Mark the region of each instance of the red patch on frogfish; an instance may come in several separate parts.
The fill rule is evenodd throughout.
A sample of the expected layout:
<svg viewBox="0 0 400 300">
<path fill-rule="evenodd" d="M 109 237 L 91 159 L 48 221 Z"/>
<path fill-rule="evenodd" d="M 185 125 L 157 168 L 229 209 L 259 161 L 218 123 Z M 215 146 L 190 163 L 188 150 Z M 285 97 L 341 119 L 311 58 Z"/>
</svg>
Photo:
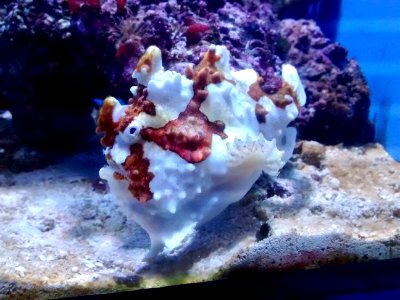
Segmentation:
<svg viewBox="0 0 400 300">
<path fill-rule="evenodd" d="M 149 115 L 154 116 L 156 115 L 155 107 L 153 103 L 149 101 L 143 96 L 136 100 L 134 100 L 133 104 L 128 107 L 125 112 L 125 116 L 120 119 L 118 124 L 117 131 L 119 132 L 123 132 L 129 125 L 141 112 L 145 112 Z"/>
<path fill-rule="evenodd" d="M 139 60 L 134 71 L 136 72 L 140 72 L 143 68 L 144 69 L 149 73 L 151 72 L 153 67 L 152 63 L 153 57 L 154 54 L 151 52 L 145 52 Z"/>
<path fill-rule="evenodd" d="M 188 162 L 193 163 L 197 163 L 206 159 L 211 153 L 212 134 L 214 133 L 224 137 L 223 130 L 208 120 L 204 114 L 200 113 L 196 115 L 191 114 L 186 111 L 181 113 L 177 119 L 169 122 L 165 126 L 156 129 L 152 128 L 144 128 L 141 132 L 142 137 L 146 140 L 154 142 L 165 150 L 169 150 L 175 152 Z"/>
<path fill-rule="evenodd" d="M 278 92 L 269 96 L 273 101 L 276 106 L 284 110 L 286 106 L 294 102 L 298 108 L 301 107 L 300 103 L 298 99 L 297 94 L 294 90 L 291 85 L 289 85 L 286 81 L 282 81 L 282 85 Z"/>
<path fill-rule="evenodd" d="M 256 82 L 255 82 L 249 86 L 248 94 L 253 100 L 258 101 L 264 96 L 266 96 L 271 99 L 278 108 L 285 109 L 287 105 L 288 105 L 294 102 L 298 108 L 301 106 L 296 93 L 293 89 L 291 85 L 289 85 L 286 81 L 282 80 L 281 86 L 278 91 L 272 94 L 268 94 L 263 91 L 261 87 L 263 83 L 263 78 L 259 77 Z"/>
<path fill-rule="evenodd" d="M 143 144 L 133 144 L 130 148 L 130 154 L 122 165 L 127 172 L 127 177 L 129 180 L 129 184 L 128 188 L 132 195 L 136 198 L 142 203 L 146 202 L 153 198 L 153 194 L 150 189 L 150 181 L 153 179 L 154 175 L 153 173 L 149 172 L 149 166 L 150 164 L 148 159 L 144 157 Z"/>
<path fill-rule="evenodd" d="M 156 113 L 154 104 L 147 100 L 147 91 L 145 87 L 140 86 L 137 91 L 137 96 L 129 100 L 130 105 L 125 110 L 125 114 L 116 122 L 113 121 L 113 111 L 118 102 L 114 98 L 110 97 L 106 98 L 99 112 L 98 123 L 96 130 L 99 133 L 106 133 L 101 140 L 101 144 L 105 147 L 113 147 L 117 134 L 124 131 L 135 118 L 137 116 L 143 112 L 154 116 Z M 149 200 L 153 197 L 149 184 L 154 176 L 149 170 L 149 160 L 144 157 L 143 144 L 134 144 L 130 146 L 130 154 L 122 165 L 128 175 L 124 175 L 118 172 L 114 172 L 114 179 L 119 180 L 128 180 L 129 184 L 129 190 L 133 196 L 143 203 Z M 111 155 L 107 153 L 106 158 L 108 162 L 114 169 L 117 165 L 113 160 Z"/>
<path fill-rule="evenodd" d="M 138 97 L 135 99 L 130 99 L 131 104 L 125 111 L 125 115 L 116 122 L 113 121 L 113 113 L 115 106 L 119 103 L 115 99 L 111 97 L 107 97 L 104 102 L 99 112 L 96 131 L 98 133 L 105 133 L 101 140 L 101 144 L 105 147 L 112 147 L 114 144 L 116 136 L 119 132 L 123 132 L 132 121 L 142 112 L 144 112 L 150 115 L 154 116 L 156 113 L 154 104 L 146 99 L 147 95 L 146 89 L 142 87 L 138 90 Z"/>
<path fill-rule="evenodd" d="M 117 129 L 118 127 L 118 122 L 113 122 L 113 112 L 114 108 L 118 103 L 111 97 L 107 97 L 104 101 L 102 106 L 99 112 L 96 131 L 98 133 L 106 133 L 101 139 L 101 143 L 103 147 L 112 147 L 115 141 L 115 138 L 118 133 Z"/>
<path fill-rule="evenodd" d="M 219 59 L 214 50 L 209 50 L 205 55 L 202 61 L 194 70 L 190 69 L 186 69 L 186 74 L 194 80 L 194 96 L 189 103 L 184 112 L 180 113 L 178 118 L 169 122 L 161 128 L 145 128 L 141 130 L 141 135 L 145 140 L 154 142 L 165 150 L 173 151 L 179 155 L 189 163 L 198 163 L 206 159 L 211 153 L 212 134 L 216 134 L 225 139 L 227 136 L 224 132 L 225 124 L 221 121 L 210 122 L 207 117 L 200 110 L 201 103 L 207 98 L 208 93 L 204 88 L 210 83 L 216 83 L 222 81 L 223 75 L 216 70 L 215 64 Z"/>
<path fill-rule="evenodd" d="M 263 80 L 260 76 L 259 78 L 257 78 L 256 82 L 255 82 L 249 86 L 248 94 L 253 100 L 258 101 L 264 96 L 268 96 L 267 95 L 261 88 L 261 85 Z"/>
</svg>

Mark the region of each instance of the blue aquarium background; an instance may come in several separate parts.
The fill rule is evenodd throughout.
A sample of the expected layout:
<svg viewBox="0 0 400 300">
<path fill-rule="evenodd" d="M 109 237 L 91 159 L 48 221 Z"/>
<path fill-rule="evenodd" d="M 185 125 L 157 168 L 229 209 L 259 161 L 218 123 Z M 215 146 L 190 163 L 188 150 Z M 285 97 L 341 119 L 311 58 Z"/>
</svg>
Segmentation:
<svg viewBox="0 0 400 300">
<path fill-rule="evenodd" d="M 400 92 L 399 88 L 400 84 L 400 3 L 396 0 L 387 0 L 383 1 L 375 0 L 344 0 L 341 7 L 336 39 L 348 48 L 350 56 L 355 57 L 361 64 L 365 75 L 368 81 L 371 92 L 371 99 L 370 118 L 376 126 L 376 140 L 384 145 L 393 157 L 400 161 Z"/>
<path fill-rule="evenodd" d="M 400 80 L 400 2 L 395 0 L 311 0 L 309 1 L 300 1 L 284 12 L 285 17 L 306 18 L 314 19 L 320 26 L 325 35 L 345 46 L 349 52 L 349 57 L 354 58 L 359 62 L 369 85 L 371 93 L 371 104 L 369 117 L 375 126 L 375 140 L 383 144 L 391 155 L 396 159 L 400 160 L 400 141 L 399 137 L 400 125 L 400 94 L 399 90 Z"/>
</svg>

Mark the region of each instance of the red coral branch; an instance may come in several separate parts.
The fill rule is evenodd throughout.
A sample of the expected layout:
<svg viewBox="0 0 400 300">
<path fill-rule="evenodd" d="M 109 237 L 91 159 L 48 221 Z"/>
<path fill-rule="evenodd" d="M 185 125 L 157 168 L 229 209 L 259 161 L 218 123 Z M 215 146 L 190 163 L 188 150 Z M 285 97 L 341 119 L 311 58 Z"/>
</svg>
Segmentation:
<svg viewBox="0 0 400 300">
<path fill-rule="evenodd" d="M 100 0 L 86 0 L 85 3 L 88 7 L 95 9 L 96 9 L 96 10 L 101 8 L 101 5 Z"/>
<path fill-rule="evenodd" d="M 201 39 L 204 33 L 205 33 L 210 30 L 210 28 L 207 24 L 199 23 L 193 23 L 187 27 L 185 34 L 187 40 L 187 44 L 189 45 L 193 45 L 198 43 Z"/>
<path fill-rule="evenodd" d="M 69 10 L 73 13 L 78 13 L 82 4 L 82 1 L 80 0 L 68 0 L 68 6 Z"/>
<path fill-rule="evenodd" d="M 125 10 L 126 5 L 127 1 L 125 0 L 116 0 L 117 6 L 117 12 L 121 12 Z"/>
</svg>

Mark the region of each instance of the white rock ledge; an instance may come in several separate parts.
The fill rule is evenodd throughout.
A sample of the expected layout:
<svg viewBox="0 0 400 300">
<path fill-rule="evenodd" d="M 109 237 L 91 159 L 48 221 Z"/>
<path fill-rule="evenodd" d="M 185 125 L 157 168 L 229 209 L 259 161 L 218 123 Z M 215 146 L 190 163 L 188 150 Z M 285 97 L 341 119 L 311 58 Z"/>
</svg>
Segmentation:
<svg viewBox="0 0 400 300">
<path fill-rule="evenodd" d="M 12 296 L 50 298 L 127 290 L 206 280 L 238 268 L 279 270 L 316 267 L 327 264 L 400 257 L 400 164 L 392 160 L 379 144 L 353 148 L 326 147 L 306 142 L 301 148 L 304 152 L 296 155 L 273 184 L 262 177 L 243 200 L 231 206 L 215 219 L 201 227 L 182 249 L 169 257 L 160 257 L 151 262 L 144 262 L 143 258 L 150 245 L 148 236 L 139 226 L 127 220 L 97 183 L 96 171 L 102 161 L 101 154 L 88 153 L 42 170 L 18 174 L 0 174 L 0 298 Z"/>
</svg>

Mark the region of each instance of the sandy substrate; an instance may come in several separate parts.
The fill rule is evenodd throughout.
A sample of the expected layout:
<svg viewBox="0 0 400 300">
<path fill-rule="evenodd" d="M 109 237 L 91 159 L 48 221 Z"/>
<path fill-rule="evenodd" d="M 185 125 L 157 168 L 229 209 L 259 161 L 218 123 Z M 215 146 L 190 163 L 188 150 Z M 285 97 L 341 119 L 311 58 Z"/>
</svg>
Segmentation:
<svg viewBox="0 0 400 300">
<path fill-rule="evenodd" d="M 177 283 L 194 282 L 218 278 L 240 269 L 276 270 L 316 267 L 327 264 L 400 257 L 400 164 L 392 160 L 379 144 L 354 148 L 326 147 L 307 141 L 274 182 L 262 177 L 244 199 L 231 206 L 215 219 L 204 225 L 175 253 L 147 262 L 143 259 L 150 245 L 149 236 L 132 220 L 128 220 L 114 203 L 104 184 L 98 178 L 97 172 L 104 162 L 100 153 L 88 153 L 73 157 L 57 165 L 33 172 L 16 174 L 4 173 L 0 176 L 0 298 L 9 296 L 50 298 L 163 286 Z"/>
</svg>

